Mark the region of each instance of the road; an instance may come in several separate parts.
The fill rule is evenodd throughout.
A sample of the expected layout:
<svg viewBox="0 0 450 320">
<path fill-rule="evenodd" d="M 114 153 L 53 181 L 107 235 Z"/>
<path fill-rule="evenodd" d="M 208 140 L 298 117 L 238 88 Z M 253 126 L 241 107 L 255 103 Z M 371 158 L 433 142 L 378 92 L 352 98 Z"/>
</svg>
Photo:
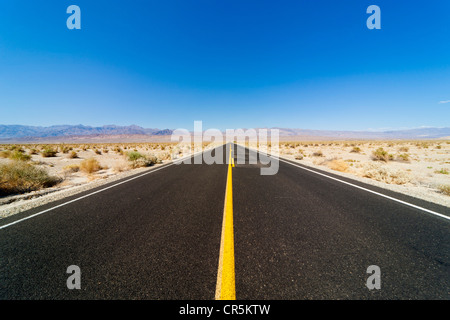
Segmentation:
<svg viewBox="0 0 450 320">
<path fill-rule="evenodd" d="M 261 164 L 241 164 L 234 151 L 235 165 L 232 169 L 233 234 L 236 300 L 371 299 L 450 299 L 450 220 L 370 192 L 356 185 L 450 217 L 450 208 L 437 205 L 330 174 L 322 175 L 281 160 L 277 175 L 260 175 Z M 193 164 L 167 165 L 131 179 L 113 183 L 0 220 L 0 299 L 112 299 L 211 300 L 215 298 L 224 216 L 224 206 L 229 164 L 209 164 Z M 66 284 L 69 275 L 66 271 L 73 264 L 81 269 L 81 289 L 68 290 Z M 369 290 L 365 282 L 372 275 L 366 272 L 371 264 L 380 268 L 381 288 Z M 229 145 L 222 147 L 224 163 L 227 158 Z M 245 160 L 254 153 L 245 148 Z"/>
</svg>

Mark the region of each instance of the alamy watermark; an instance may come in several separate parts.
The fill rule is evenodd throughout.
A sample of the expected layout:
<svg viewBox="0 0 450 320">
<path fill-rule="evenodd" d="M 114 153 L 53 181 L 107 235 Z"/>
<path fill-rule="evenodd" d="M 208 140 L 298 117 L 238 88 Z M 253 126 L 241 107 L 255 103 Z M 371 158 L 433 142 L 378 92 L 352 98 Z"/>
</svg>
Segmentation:
<svg viewBox="0 0 450 320">
<path fill-rule="evenodd" d="M 381 10 L 379 6 L 375 5 L 372 5 L 367 8 L 366 12 L 367 14 L 371 14 L 368 18 L 366 22 L 367 28 L 371 30 L 374 29 L 381 29 Z"/>
<path fill-rule="evenodd" d="M 67 8 L 66 13 L 71 14 L 67 19 L 66 24 L 67 28 L 70 30 L 77 29 L 81 29 L 81 10 L 79 6 L 75 5 L 71 5 Z"/>
<path fill-rule="evenodd" d="M 75 289 L 81 289 L 81 270 L 79 266 L 75 265 L 71 265 L 67 268 L 66 273 L 71 274 L 67 279 L 66 284 L 68 289 L 72 290 Z"/>
<path fill-rule="evenodd" d="M 79 6 L 75 5 L 71 5 L 67 8 L 66 13 L 71 15 L 67 18 L 66 25 L 69 30 L 75 30 L 73 29 L 81 30 L 81 10 Z M 372 14 L 368 18 L 366 22 L 367 28 L 371 30 L 374 29 L 381 29 L 381 10 L 379 6 L 375 5 L 370 5 L 365 12 L 368 14 Z"/>
<path fill-rule="evenodd" d="M 204 149 L 204 143 L 212 143 L 218 147 L 227 143 L 233 143 L 233 160 L 236 158 L 235 164 L 262 164 L 260 171 L 260 175 L 274 175 L 278 172 L 279 166 L 279 129 L 227 129 L 225 133 L 217 129 L 211 129 L 203 130 L 203 126 L 202 121 L 194 121 L 194 133 L 190 132 L 186 129 L 177 129 L 173 131 L 171 138 L 171 142 L 179 142 L 173 150 L 172 159 L 175 164 L 221 164 L 228 163 L 229 159 L 228 155 L 229 149 L 225 148 L 228 156 L 224 157 L 224 148 L 214 148 L 214 152 Z"/>
<path fill-rule="evenodd" d="M 375 265 L 372 265 L 367 268 L 367 274 L 371 274 L 368 278 L 366 282 L 366 287 L 370 290 L 376 289 L 379 290 L 381 289 L 381 271 L 379 266 Z"/>
</svg>

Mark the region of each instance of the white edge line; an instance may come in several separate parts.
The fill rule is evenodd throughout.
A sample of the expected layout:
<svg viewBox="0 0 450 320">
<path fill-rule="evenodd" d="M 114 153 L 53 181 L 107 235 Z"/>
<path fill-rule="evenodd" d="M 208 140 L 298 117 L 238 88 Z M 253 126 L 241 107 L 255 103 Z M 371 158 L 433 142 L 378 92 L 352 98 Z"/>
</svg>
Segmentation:
<svg viewBox="0 0 450 320">
<path fill-rule="evenodd" d="M 369 192 L 383 197 L 392 200 L 409 206 L 443 218 L 450 221 L 450 217 L 434 211 L 412 204 L 392 197 L 386 195 L 351 183 L 345 181 L 325 174 L 316 171 L 293 163 L 289 159 L 283 158 L 277 155 L 280 161 L 287 163 L 291 165 L 302 169 L 340 182 Z M 264 155 L 264 153 L 258 151 L 252 148 L 244 147 L 255 152 L 260 153 Z"/>
<path fill-rule="evenodd" d="M 90 196 L 104 191 L 122 184 L 152 173 L 171 166 L 173 165 L 177 165 L 176 163 L 172 162 L 160 168 L 156 168 L 154 169 L 139 175 L 120 182 L 115 184 L 93 192 L 88 194 L 69 201 L 56 206 L 39 212 L 23 218 L 2 226 L 0 226 L 0 230 L 23 221 L 34 217 L 50 211 L 66 205 L 80 200 L 86 198 Z M 182 158 L 176 160 L 178 161 L 182 161 L 191 157 L 195 157 L 197 155 L 209 150 L 204 150 Z"/>
</svg>

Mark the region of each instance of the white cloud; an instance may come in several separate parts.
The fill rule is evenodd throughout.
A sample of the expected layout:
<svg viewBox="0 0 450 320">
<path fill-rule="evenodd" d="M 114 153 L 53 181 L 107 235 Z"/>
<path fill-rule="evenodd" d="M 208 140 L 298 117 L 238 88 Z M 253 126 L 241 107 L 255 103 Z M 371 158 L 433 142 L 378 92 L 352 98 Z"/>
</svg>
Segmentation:
<svg viewBox="0 0 450 320">
<path fill-rule="evenodd" d="M 450 103 L 450 100 L 446 100 L 442 101 L 439 101 L 439 105 L 440 104 Z"/>
</svg>

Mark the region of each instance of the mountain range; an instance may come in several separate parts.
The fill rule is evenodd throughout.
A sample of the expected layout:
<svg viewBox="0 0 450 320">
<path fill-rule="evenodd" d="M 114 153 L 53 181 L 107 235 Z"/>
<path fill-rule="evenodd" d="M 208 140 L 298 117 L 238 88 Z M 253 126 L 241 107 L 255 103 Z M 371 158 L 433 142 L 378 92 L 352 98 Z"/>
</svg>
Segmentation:
<svg viewBox="0 0 450 320">
<path fill-rule="evenodd" d="M 85 140 L 88 141 L 115 141 L 119 142 L 126 141 L 130 142 L 134 140 L 139 141 L 170 141 L 170 136 L 174 130 L 170 129 L 145 128 L 135 125 L 126 126 L 110 125 L 105 125 L 100 127 L 96 127 L 80 125 L 56 125 L 47 127 L 19 125 L 0 125 L 0 141 L 4 143 L 21 142 L 65 142 Z M 381 139 L 385 140 L 394 139 L 450 139 L 450 127 L 441 128 L 431 127 L 424 127 L 415 129 L 380 131 L 338 131 L 284 128 L 272 128 L 280 131 L 280 140 L 306 140 L 329 139 L 333 140 L 346 139 Z"/>
<path fill-rule="evenodd" d="M 100 127 L 96 127 L 80 125 L 56 125 L 47 127 L 18 125 L 0 125 L 0 140 L 11 139 L 19 139 L 24 140 L 36 138 L 68 137 L 83 136 L 92 136 L 125 135 L 142 135 L 155 136 L 170 135 L 173 131 L 165 128 L 164 130 L 149 128 L 145 128 L 134 125 L 127 126 L 107 125 Z"/>
<path fill-rule="evenodd" d="M 308 136 L 338 139 L 380 139 L 384 140 L 395 139 L 400 139 L 404 140 L 411 139 L 446 139 L 450 138 L 450 127 L 439 128 L 435 127 L 424 127 L 421 128 L 397 130 L 377 131 L 336 131 L 320 130 L 296 129 L 276 128 L 280 130 L 280 137 L 297 137 Z"/>
</svg>

